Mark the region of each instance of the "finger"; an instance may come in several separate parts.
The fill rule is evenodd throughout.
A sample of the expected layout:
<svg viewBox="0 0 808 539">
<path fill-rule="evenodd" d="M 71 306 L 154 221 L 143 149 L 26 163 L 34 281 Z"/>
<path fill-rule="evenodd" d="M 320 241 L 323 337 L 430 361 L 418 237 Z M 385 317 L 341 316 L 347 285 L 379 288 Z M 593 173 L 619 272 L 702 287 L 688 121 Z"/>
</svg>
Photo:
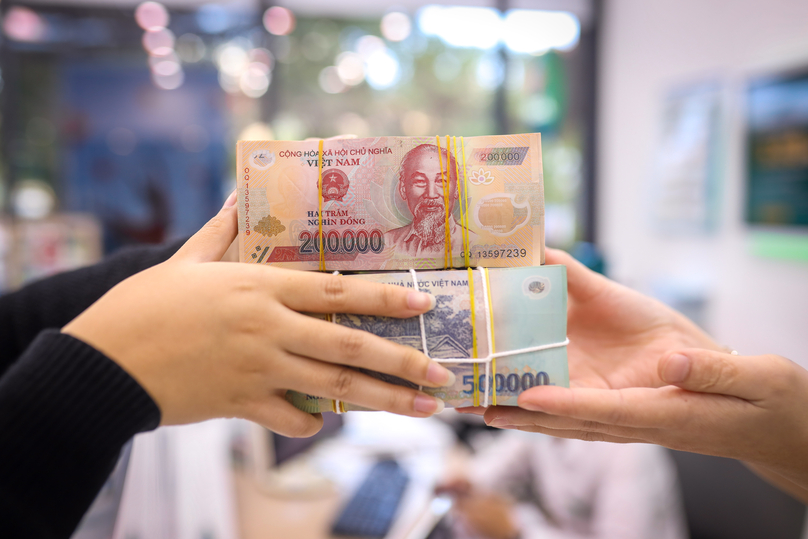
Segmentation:
<svg viewBox="0 0 808 539">
<path fill-rule="evenodd" d="M 412 347 L 398 344 L 364 331 L 314 319 L 309 316 L 293 313 L 294 317 L 299 317 L 299 323 L 292 325 L 295 329 L 286 336 L 284 346 L 286 350 L 298 355 L 338 364 L 363 368 L 399 377 L 419 385 L 434 387 L 451 386 L 455 380 L 455 374 Z"/>
<path fill-rule="evenodd" d="M 172 258 L 195 262 L 220 261 L 236 237 L 238 232 L 236 199 L 238 192 L 234 190 L 228 198 L 219 213 L 215 216 L 187 241 Z"/>
<path fill-rule="evenodd" d="M 364 281 L 360 278 L 287 270 L 283 270 L 266 276 L 273 281 L 271 288 L 276 289 L 279 300 L 294 311 L 321 313 L 347 313 L 408 318 L 421 314 L 432 309 L 436 301 L 433 295 L 397 286 Z"/>
<path fill-rule="evenodd" d="M 295 380 L 292 389 L 304 393 L 347 402 L 375 410 L 386 411 L 401 415 L 416 417 L 427 417 L 444 410 L 444 402 L 412 388 L 387 383 L 348 367 L 327 364 L 308 358 L 291 355 L 286 373 L 290 380 Z"/>
<path fill-rule="evenodd" d="M 705 407 L 714 404 L 715 399 L 724 400 L 727 398 L 690 392 L 671 386 L 659 388 L 628 388 L 615 390 L 609 389 L 579 388 L 571 389 L 549 386 L 538 386 L 523 392 L 518 399 L 518 406 L 527 410 L 617 426 L 645 428 L 658 428 L 679 427 L 694 417 L 700 415 Z"/>
<path fill-rule="evenodd" d="M 618 437 L 632 438 L 637 436 L 637 432 L 646 432 L 646 438 L 650 433 L 650 429 L 641 429 L 633 427 L 625 427 L 606 424 L 593 421 L 583 420 L 562 416 L 557 416 L 540 412 L 532 412 L 515 407 L 506 406 L 490 407 L 484 418 L 486 425 L 497 428 L 515 429 L 528 428 L 535 428 L 589 432 Z"/>
<path fill-rule="evenodd" d="M 658 373 L 661 379 L 667 383 L 695 392 L 712 393 L 735 396 L 747 400 L 757 400 L 765 397 L 766 386 L 761 381 L 770 379 L 776 374 L 769 356 L 754 357 L 736 356 L 725 353 L 703 349 L 689 349 L 675 352 L 663 358 L 658 365 Z"/>
<path fill-rule="evenodd" d="M 605 434 L 597 432 L 586 431 L 564 430 L 533 426 L 522 426 L 520 427 L 514 427 L 513 430 L 543 434 L 552 436 L 557 438 L 572 439 L 577 439 L 585 441 L 596 442 L 625 443 L 653 443 L 643 439 L 622 437 Z"/>
<path fill-rule="evenodd" d="M 463 414 L 471 414 L 479 416 L 483 416 L 486 412 L 487 408 L 479 406 L 476 407 L 472 406 L 467 407 L 463 407 L 455 408 L 456 412 Z"/>
<path fill-rule="evenodd" d="M 322 427 L 323 423 L 322 414 L 310 414 L 302 411 L 295 407 L 282 396 L 272 395 L 265 401 L 259 404 L 246 418 L 259 424 L 279 434 L 289 437 L 309 437 L 315 435 Z"/>
<path fill-rule="evenodd" d="M 605 277 L 589 269 L 566 252 L 556 249 L 546 248 L 545 253 L 545 260 L 547 264 L 556 264 L 565 265 L 567 269 L 568 292 L 571 297 L 580 300 L 586 300 L 602 290 L 605 285 L 611 283 Z"/>
</svg>

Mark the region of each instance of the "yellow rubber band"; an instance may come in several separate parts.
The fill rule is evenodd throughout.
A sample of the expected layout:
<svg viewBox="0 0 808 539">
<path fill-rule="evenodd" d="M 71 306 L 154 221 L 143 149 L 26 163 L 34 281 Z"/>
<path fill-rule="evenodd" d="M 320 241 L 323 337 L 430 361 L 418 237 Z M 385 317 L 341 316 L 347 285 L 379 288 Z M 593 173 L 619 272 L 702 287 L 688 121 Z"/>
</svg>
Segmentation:
<svg viewBox="0 0 808 539">
<path fill-rule="evenodd" d="M 446 134 L 447 159 L 446 166 L 446 170 L 443 189 L 445 202 L 446 223 L 445 228 L 446 237 L 445 250 L 445 255 L 447 260 L 446 264 L 447 268 L 453 267 L 452 234 L 450 226 L 451 209 L 450 204 L 451 177 L 450 172 L 450 136 Z"/>
<path fill-rule="evenodd" d="M 494 315 L 495 310 L 492 302 L 490 282 L 488 270 L 484 269 L 483 271 L 485 275 L 489 309 L 489 322 L 491 329 L 491 341 L 490 346 L 492 355 L 496 353 L 495 338 Z M 492 405 L 497 406 L 496 371 L 496 357 L 493 357 L 491 361 L 491 375 L 493 380 L 492 384 L 493 388 L 492 393 Z"/>
<path fill-rule="evenodd" d="M 468 268 L 469 287 L 470 297 L 470 303 L 472 335 L 472 357 L 476 359 L 478 355 L 476 324 L 475 296 L 474 291 L 474 276 L 472 268 Z M 479 406 L 479 368 L 476 362 L 473 365 L 473 373 L 474 377 L 473 382 L 473 406 Z"/>
<path fill-rule="evenodd" d="M 447 181 L 446 172 L 448 172 L 449 164 L 449 160 L 448 147 L 447 150 L 447 164 L 446 171 L 444 171 L 441 152 L 440 137 L 436 135 L 436 139 L 438 151 L 439 163 L 443 184 L 442 188 L 444 200 L 445 218 L 445 238 L 444 261 L 444 269 L 448 269 L 451 263 L 451 259 L 450 255 L 451 251 L 451 239 L 449 227 L 449 198 L 446 186 Z M 447 134 L 447 146 L 449 137 Z"/>
<path fill-rule="evenodd" d="M 469 199 L 468 194 L 468 178 L 465 157 L 464 138 L 461 136 L 461 150 L 463 161 L 464 183 L 465 213 L 465 217 L 461 213 L 462 223 L 468 234 L 470 233 L 468 218 L 469 220 L 468 201 Z M 470 268 L 470 238 L 469 241 L 468 249 L 465 249 L 465 266 Z M 463 205 L 461 205 L 462 210 Z"/>
<path fill-rule="evenodd" d="M 470 266 L 468 252 L 470 248 L 469 241 L 469 234 L 466 226 L 465 226 L 465 213 L 463 197 L 459 183 L 460 174 L 459 173 L 459 165 L 457 155 L 457 151 L 458 149 L 456 137 L 453 136 L 456 172 L 456 177 L 458 181 L 458 200 L 460 208 L 461 220 L 461 228 L 463 243 L 463 255 L 466 268 Z M 466 198 L 466 205 L 467 203 L 467 192 L 463 192 Z"/>
<path fill-rule="evenodd" d="M 318 220 L 319 238 L 319 268 L 322 272 L 326 270 L 325 257 L 324 249 L 325 245 L 323 234 L 323 202 L 322 185 L 323 180 L 322 176 L 323 156 L 324 141 L 322 139 L 319 141 L 318 164 L 318 192 L 319 214 Z"/>
</svg>

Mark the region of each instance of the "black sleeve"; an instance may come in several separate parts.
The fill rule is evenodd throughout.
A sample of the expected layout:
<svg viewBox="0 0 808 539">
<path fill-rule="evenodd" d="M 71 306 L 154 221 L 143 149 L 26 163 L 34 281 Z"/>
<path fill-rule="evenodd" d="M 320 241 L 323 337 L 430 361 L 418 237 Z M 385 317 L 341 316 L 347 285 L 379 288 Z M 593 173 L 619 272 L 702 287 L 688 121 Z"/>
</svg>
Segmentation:
<svg viewBox="0 0 808 539">
<path fill-rule="evenodd" d="M 159 408 L 141 386 L 116 363 L 84 342 L 54 330 L 43 331 L 0 380 L 0 529 L 4 538 L 46 539 L 69 538 L 113 469 L 122 446 L 137 433 L 156 428 L 160 420 Z"/>
<path fill-rule="evenodd" d="M 95 265 L 59 274 L 31 284 L 15 292 L 0 297 L 0 377 L 42 330 L 50 328 L 61 328 L 86 309 L 110 289 L 126 278 L 166 260 L 176 252 L 185 240 L 163 246 L 145 246 L 124 249 Z"/>
</svg>

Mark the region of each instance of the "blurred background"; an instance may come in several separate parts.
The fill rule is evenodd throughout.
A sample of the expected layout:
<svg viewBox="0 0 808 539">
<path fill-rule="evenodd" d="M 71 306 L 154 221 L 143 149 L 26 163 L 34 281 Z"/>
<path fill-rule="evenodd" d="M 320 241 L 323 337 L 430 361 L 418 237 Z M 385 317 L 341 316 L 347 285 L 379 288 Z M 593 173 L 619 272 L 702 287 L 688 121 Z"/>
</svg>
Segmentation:
<svg viewBox="0 0 808 539">
<path fill-rule="evenodd" d="M 73 0 L 67 1 L 4 4 L 2 64 L 2 206 L 11 219 L 59 219 L 78 212 L 93 218 L 104 254 L 130 243 L 156 243 L 193 234 L 218 208 L 222 199 L 234 187 L 234 143 L 240 139 L 298 139 L 350 133 L 358 136 L 454 134 L 473 135 L 539 131 L 543 134 L 549 242 L 563 247 L 593 236 L 586 182 L 592 180 L 594 108 L 594 44 L 596 9 L 586 0 L 571 3 L 562 10 L 538 10 L 529 2 L 474 7 L 412 4 L 389 8 L 378 2 L 302 1 L 283 6 L 253 1 L 146 3 Z M 55 270 L 97 253 L 89 221 L 80 223 L 64 240 L 71 246 L 50 246 Z M 41 255 L 25 252 L 14 255 L 0 291 L 50 270 Z M 53 234 L 40 227 L 35 239 Z"/>
<path fill-rule="evenodd" d="M 567 249 L 594 269 L 682 310 L 719 340 L 747 355 L 777 353 L 808 367 L 808 4 L 803 0 L 400 0 L 172 1 L 142 3 L 126 0 L 5 0 L 0 9 L 0 294 L 30 280 L 91 262 L 124 245 L 162 242 L 190 235 L 216 212 L 235 184 L 234 156 L 237 139 L 298 139 L 350 133 L 360 136 L 453 134 L 466 136 L 535 131 L 542 133 L 548 245 Z M 279 459 L 259 457 L 284 441 L 263 439 L 244 424 L 215 422 L 138 437 L 132 457 L 115 537 L 285 537 L 271 528 L 300 509 L 296 506 L 261 506 L 263 498 L 289 501 L 297 487 L 276 486 L 305 472 L 278 474 Z M 691 537 L 800 537 L 805 508 L 773 492 L 730 461 L 673 454 Z M 379 431 L 426 458 L 413 469 L 434 481 L 438 470 L 467 458 L 453 454 L 457 438 L 470 455 L 493 434 L 478 423 L 448 416 L 429 427 L 395 426 L 415 438 L 393 437 L 389 422 L 356 416 L 328 432 L 369 449 L 363 455 L 397 451 L 368 434 Z M 356 454 L 341 460 L 323 456 L 311 474 L 342 486 Z M 330 522 L 341 502 L 303 496 L 309 508 L 302 521 Z M 263 524 L 245 524 L 245 507 L 273 518 Z M 321 454 L 316 445 L 292 450 L 291 454 Z M 219 524 L 188 524 L 206 518 Z M 111 506 L 120 501 L 110 486 Z"/>
</svg>

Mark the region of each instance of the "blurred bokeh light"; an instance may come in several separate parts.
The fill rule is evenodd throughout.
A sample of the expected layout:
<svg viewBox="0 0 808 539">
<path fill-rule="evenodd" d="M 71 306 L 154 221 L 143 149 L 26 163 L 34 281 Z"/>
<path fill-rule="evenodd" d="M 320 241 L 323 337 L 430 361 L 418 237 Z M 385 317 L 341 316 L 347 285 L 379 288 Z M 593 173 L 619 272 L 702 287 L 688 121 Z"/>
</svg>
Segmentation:
<svg viewBox="0 0 808 539">
<path fill-rule="evenodd" d="M 265 13 L 263 19 L 264 26 L 269 33 L 280 36 L 289 34 L 295 29 L 295 19 L 294 15 L 289 9 L 279 6 L 275 6 L 268 9 Z"/>
<path fill-rule="evenodd" d="M 135 19 L 139 26 L 145 30 L 157 30 L 165 28 L 169 25 L 170 17 L 166 7 L 159 3 L 150 1 L 140 4 L 135 11 Z"/>
</svg>

